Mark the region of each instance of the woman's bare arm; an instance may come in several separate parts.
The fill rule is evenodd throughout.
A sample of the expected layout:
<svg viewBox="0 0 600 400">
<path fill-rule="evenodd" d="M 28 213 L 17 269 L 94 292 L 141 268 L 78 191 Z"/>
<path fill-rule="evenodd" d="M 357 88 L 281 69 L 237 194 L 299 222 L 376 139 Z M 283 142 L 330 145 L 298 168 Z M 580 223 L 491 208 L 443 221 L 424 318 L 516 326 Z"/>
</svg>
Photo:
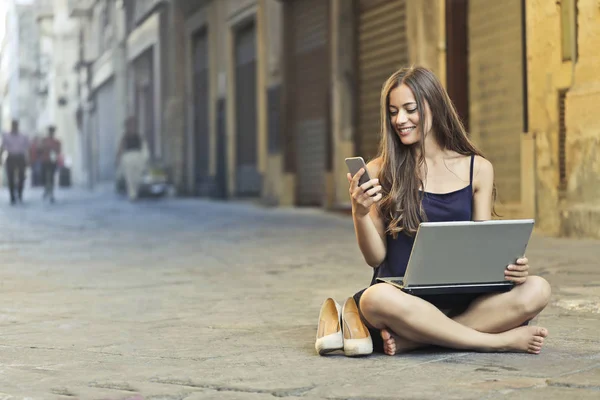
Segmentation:
<svg viewBox="0 0 600 400">
<path fill-rule="evenodd" d="M 368 199 L 360 189 L 356 190 L 356 184 L 351 184 L 351 193 L 354 188 L 354 194 L 357 199 L 353 199 L 353 219 L 355 228 L 355 232 L 359 247 L 367 264 L 373 267 L 377 267 L 384 261 L 387 251 L 386 246 L 384 221 L 379 210 L 378 204 L 381 198 L 380 193 L 372 200 Z M 367 166 L 368 173 L 372 180 L 379 175 L 379 164 L 378 160 L 372 160 Z M 367 185 L 367 190 L 374 190 L 374 193 L 378 193 L 380 189 L 379 183 L 375 181 L 375 185 Z M 371 208 L 365 214 L 365 209 L 364 204 Z M 356 181 L 360 178 L 355 176 Z"/>
<path fill-rule="evenodd" d="M 474 163 L 474 178 L 473 220 L 487 220 L 491 219 L 492 213 L 493 191 L 494 177 L 494 172 L 492 164 L 486 159 L 482 157 L 476 156 Z"/>
</svg>

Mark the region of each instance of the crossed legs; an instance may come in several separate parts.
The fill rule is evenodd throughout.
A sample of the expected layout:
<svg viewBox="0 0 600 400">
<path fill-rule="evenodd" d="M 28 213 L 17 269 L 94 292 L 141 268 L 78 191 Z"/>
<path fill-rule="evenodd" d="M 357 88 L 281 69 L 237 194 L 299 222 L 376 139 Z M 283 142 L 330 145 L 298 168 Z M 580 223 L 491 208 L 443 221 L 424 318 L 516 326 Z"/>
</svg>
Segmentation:
<svg viewBox="0 0 600 400">
<path fill-rule="evenodd" d="M 507 292 L 482 296 L 473 301 L 465 312 L 451 319 L 430 303 L 417 297 L 409 295 L 388 284 L 377 284 L 368 288 L 361 296 L 360 307 L 363 316 L 368 324 L 381 331 L 385 353 L 391 355 L 426 345 L 435 345 L 459 349 L 469 349 L 479 351 L 513 351 L 539 353 L 548 333 L 545 328 L 533 326 L 520 326 L 525 322 L 538 314 L 548 303 L 550 296 L 550 286 L 546 280 L 537 276 L 530 276 L 524 283 Z"/>
</svg>

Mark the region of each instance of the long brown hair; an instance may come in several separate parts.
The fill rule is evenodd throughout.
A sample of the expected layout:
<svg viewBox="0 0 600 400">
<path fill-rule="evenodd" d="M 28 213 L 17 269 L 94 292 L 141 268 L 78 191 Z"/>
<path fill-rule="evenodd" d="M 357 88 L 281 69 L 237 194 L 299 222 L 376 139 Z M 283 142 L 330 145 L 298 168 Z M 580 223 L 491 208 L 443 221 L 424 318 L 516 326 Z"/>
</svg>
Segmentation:
<svg viewBox="0 0 600 400">
<path fill-rule="evenodd" d="M 389 77 L 382 87 L 380 103 L 381 109 L 381 138 L 378 156 L 382 161 L 379 176 L 379 180 L 383 190 L 383 197 L 380 204 L 381 213 L 387 223 L 387 232 L 395 238 L 400 231 L 413 236 L 420 223 L 427 218 L 422 208 L 423 182 L 420 171 L 425 159 L 424 147 L 426 114 L 425 101 L 429 106 L 432 119 L 431 130 L 437 143 L 443 148 L 464 155 L 483 155 L 470 140 L 452 102 L 443 86 L 431 71 L 422 67 L 411 67 L 398 70 Z M 411 90 L 416 100 L 419 119 L 420 142 L 410 146 L 403 145 L 395 131 L 389 113 L 389 96 L 391 91 L 405 83 Z M 493 198 L 495 202 L 496 190 L 494 186 Z"/>
</svg>

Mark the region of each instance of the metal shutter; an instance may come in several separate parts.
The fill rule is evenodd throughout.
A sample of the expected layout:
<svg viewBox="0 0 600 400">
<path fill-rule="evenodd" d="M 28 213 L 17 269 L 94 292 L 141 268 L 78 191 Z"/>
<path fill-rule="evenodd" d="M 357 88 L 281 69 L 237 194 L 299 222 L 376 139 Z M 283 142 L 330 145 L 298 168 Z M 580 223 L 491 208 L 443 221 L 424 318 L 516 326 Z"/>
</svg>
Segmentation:
<svg viewBox="0 0 600 400">
<path fill-rule="evenodd" d="M 291 128 L 293 132 L 292 138 L 296 154 L 296 204 L 301 205 L 323 206 L 325 197 L 325 176 L 327 157 L 327 147 L 329 131 L 328 116 L 329 65 L 329 2 L 321 0 L 295 0 L 290 3 L 290 38 L 289 43 L 291 47 L 289 51 L 290 67 L 289 73 L 292 80 L 290 98 Z"/>
<path fill-rule="evenodd" d="M 356 143 L 358 154 L 367 160 L 372 158 L 376 155 L 380 139 L 380 95 L 382 86 L 387 78 L 394 72 L 400 68 L 408 65 L 409 57 L 406 30 L 406 9 L 405 0 L 359 0 L 358 5 L 358 124 Z"/>
<path fill-rule="evenodd" d="M 207 178 L 209 171 L 209 136 L 208 113 L 208 44 L 206 32 L 202 32 L 194 38 L 194 53 L 193 59 L 194 79 L 193 83 L 194 87 L 194 161 L 195 182 L 196 186 L 196 193 L 200 195 L 209 195 L 208 191 Z"/>
<path fill-rule="evenodd" d="M 97 106 L 97 138 L 96 140 L 98 152 L 98 164 L 97 168 L 99 181 L 107 181 L 115 179 L 115 158 L 118 147 L 118 143 L 122 134 L 119 127 L 115 113 L 115 100 L 116 102 L 114 80 L 111 79 L 98 88 L 96 92 Z"/>
<path fill-rule="evenodd" d="M 521 203 L 521 136 L 524 131 L 523 118 L 524 108 L 523 87 L 522 17 L 521 0 L 510 0 L 499 2 L 490 2 L 486 0 L 470 0 L 469 5 L 469 88 L 470 108 L 469 113 L 471 134 L 476 138 L 484 153 L 494 165 L 496 182 L 499 199 L 504 203 Z"/>
<path fill-rule="evenodd" d="M 236 136 L 236 195 L 241 196 L 260 196 L 261 182 L 257 167 L 257 137 L 256 116 L 257 112 L 256 105 L 257 98 L 256 93 L 256 39 L 255 26 L 253 23 L 244 27 L 237 32 L 235 44 L 236 68 L 235 76 Z"/>
</svg>

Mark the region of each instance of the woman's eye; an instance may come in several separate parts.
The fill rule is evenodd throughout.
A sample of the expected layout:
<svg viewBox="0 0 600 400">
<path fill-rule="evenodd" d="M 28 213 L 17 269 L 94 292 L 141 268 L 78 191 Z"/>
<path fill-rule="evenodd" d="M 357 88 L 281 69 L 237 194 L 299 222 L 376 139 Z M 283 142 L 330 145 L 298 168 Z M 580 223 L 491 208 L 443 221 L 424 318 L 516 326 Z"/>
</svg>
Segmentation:
<svg viewBox="0 0 600 400">
<path fill-rule="evenodd" d="M 407 109 L 407 112 L 411 114 L 417 111 L 417 108 L 413 108 L 415 109 Z"/>
<path fill-rule="evenodd" d="M 390 110 L 389 113 L 391 116 L 394 116 L 398 114 L 398 112 L 396 111 Z"/>
</svg>

